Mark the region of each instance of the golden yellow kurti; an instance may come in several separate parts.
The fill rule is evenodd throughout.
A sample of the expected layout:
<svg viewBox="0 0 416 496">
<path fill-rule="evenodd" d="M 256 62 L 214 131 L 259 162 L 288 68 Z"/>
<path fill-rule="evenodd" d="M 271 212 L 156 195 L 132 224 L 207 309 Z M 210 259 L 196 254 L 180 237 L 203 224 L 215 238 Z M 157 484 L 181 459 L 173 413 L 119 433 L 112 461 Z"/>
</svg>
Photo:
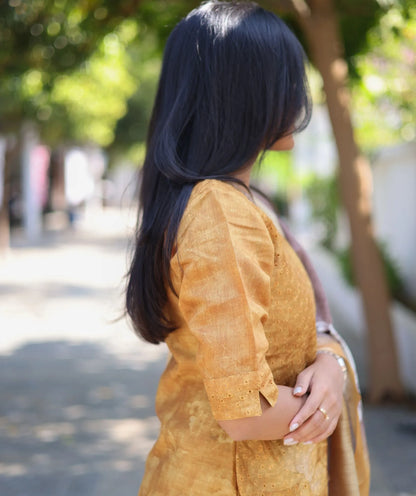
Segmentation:
<svg viewBox="0 0 416 496">
<path fill-rule="evenodd" d="M 316 351 L 315 309 L 312 287 L 302 264 L 290 246 L 263 211 L 231 184 L 215 180 L 205 180 L 194 187 L 178 231 L 177 252 L 171 262 L 172 279 L 177 295 L 169 292 L 168 313 L 180 326 L 166 340 L 172 355 L 160 381 L 156 399 L 156 411 L 161 423 L 160 435 L 148 458 L 139 496 L 325 496 L 327 492 L 327 471 L 326 442 L 308 445 L 283 446 L 282 441 L 232 441 L 215 421 L 261 415 L 259 392 L 274 406 L 279 392 L 276 384 L 293 386 L 299 373 L 314 360 Z"/>
</svg>

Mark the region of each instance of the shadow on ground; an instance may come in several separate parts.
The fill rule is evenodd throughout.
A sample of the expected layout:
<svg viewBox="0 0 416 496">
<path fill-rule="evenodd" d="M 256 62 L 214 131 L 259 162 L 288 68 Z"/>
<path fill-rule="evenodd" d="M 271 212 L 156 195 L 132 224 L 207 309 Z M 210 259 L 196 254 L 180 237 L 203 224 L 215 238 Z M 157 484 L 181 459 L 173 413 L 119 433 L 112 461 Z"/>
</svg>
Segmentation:
<svg viewBox="0 0 416 496">
<path fill-rule="evenodd" d="M 12 354 L 0 357 L 0 496 L 135 496 L 143 474 L 145 458 L 158 432 L 158 425 L 153 406 L 157 383 L 165 363 L 163 350 L 152 356 L 157 347 L 135 349 L 130 353 L 116 354 L 107 348 L 93 343 L 78 344 L 66 341 L 25 344 Z M 372 496 L 416 496 L 416 411 L 403 407 L 381 407 L 367 406 L 364 410 L 372 464 Z"/>
<path fill-rule="evenodd" d="M 370 454 L 372 482 L 370 496 L 416 496 L 416 408 L 403 405 L 382 406 L 364 405 L 364 418 L 365 422 Z"/>
<path fill-rule="evenodd" d="M 142 370 L 134 370 L 131 365 L 109 353 L 96 344 L 76 344 L 60 341 L 24 345 L 9 356 L 0 356 L 0 491 L 2 496 L 31 496 L 136 495 L 142 475 L 145 457 L 157 433 L 158 425 L 153 406 L 155 393 L 163 362 L 141 362 Z"/>
</svg>

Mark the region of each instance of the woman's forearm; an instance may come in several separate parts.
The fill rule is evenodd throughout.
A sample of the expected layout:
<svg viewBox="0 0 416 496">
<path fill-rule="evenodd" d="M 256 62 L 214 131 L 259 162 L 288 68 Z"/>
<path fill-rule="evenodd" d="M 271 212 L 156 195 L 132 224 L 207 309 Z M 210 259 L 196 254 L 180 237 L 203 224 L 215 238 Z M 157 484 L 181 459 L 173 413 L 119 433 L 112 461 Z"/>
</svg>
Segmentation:
<svg viewBox="0 0 416 496">
<path fill-rule="evenodd" d="M 262 416 L 242 418 L 240 419 L 217 421 L 224 430 L 234 441 L 251 440 L 271 440 L 282 439 L 289 431 L 289 425 L 294 416 L 306 401 L 306 397 L 294 397 L 292 388 L 285 386 L 278 386 L 279 392 L 277 401 L 273 407 L 260 395 Z"/>
</svg>

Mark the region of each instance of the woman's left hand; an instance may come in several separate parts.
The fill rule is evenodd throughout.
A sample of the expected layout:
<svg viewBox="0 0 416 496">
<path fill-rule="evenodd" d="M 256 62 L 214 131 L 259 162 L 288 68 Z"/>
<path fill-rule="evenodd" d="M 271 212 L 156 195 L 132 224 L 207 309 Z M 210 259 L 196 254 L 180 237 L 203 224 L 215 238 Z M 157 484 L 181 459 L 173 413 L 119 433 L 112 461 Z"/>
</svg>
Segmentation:
<svg viewBox="0 0 416 496">
<path fill-rule="evenodd" d="M 335 429 L 342 410 L 343 398 L 344 374 L 337 360 L 332 355 L 325 353 L 318 353 L 314 363 L 302 371 L 298 376 L 293 395 L 302 396 L 309 393 L 307 400 L 292 420 L 290 426 L 291 432 L 285 436 L 284 442 L 287 446 L 299 443 L 312 442 L 316 443 L 329 437 Z"/>
</svg>

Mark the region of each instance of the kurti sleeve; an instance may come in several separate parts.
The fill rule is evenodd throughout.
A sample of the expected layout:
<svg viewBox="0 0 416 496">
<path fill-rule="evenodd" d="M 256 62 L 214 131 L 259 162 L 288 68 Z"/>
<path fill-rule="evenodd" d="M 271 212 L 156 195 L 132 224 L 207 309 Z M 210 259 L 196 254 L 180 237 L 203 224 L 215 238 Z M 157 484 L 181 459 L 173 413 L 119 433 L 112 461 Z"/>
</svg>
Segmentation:
<svg viewBox="0 0 416 496">
<path fill-rule="evenodd" d="M 274 247 L 268 231 L 256 207 L 240 193 L 228 185 L 222 189 L 203 191 L 193 200 L 189 215 L 184 221 L 184 228 L 179 231 L 177 256 L 182 276 L 179 294 L 179 308 L 188 327 L 198 342 L 197 360 L 214 417 L 219 421 L 261 415 L 260 392 L 272 406 L 276 402 L 278 391 L 265 356 L 269 345 L 263 327 L 267 318 L 270 299 L 270 275 L 274 265 Z"/>
</svg>

